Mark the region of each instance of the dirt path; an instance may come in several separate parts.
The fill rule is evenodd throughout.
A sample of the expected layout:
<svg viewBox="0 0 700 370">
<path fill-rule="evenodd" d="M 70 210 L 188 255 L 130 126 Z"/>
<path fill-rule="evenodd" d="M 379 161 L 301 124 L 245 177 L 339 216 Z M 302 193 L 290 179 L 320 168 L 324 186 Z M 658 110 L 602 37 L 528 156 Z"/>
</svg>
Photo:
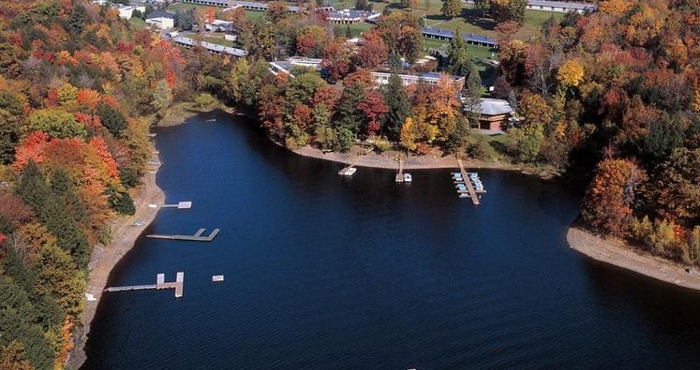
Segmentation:
<svg viewBox="0 0 700 370">
<path fill-rule="evenodd" d="M 638 251 L 618 240 L 608 240 L 600 238 L 582 229 L 571 227 L 567 234 L 567 240 L 572 248 L 591 258 L 651 277 L 661 281 L 696 290 L 700 290 L 700 272 L 689 273 L 685 271 L 686 266 L 676 264 L 667 260 L 647 254 L 642 254 Z"/>
<path fill-rule="evenodd" d="M 148 208 L 149 204 L 162 205 L 165 200 L 165 195 L 156 183 L 156 174 L 157 168 L 150 166 L 152 171 L 146 174 L 142 180 L 139 195 L 135 198 L 136 212 L 134 216 L 119 217 L 114 220 L 111 226 L 112 243 L 105 247 L 95 246 L 90 264 L 91 269 L 88 284 L 87 293 L 94 295 L 95 301 L 87 301 L 81 322 L 82 327 L 78 329 L 74 339 L 74 348 L 70 353 L 66 363 L 68 369 L 78 369 L 86 359 L 84 348 L 90 329 L 90 324 L 95 314 L 99 302 L 111 271 L 118 261 L 133 247 L 136 240 L 143 231 L 155 218 L 159 208 Z M 131 225 L 137 220 L 143 221 L 143 226 L 135 226 Z"/>
</svg>

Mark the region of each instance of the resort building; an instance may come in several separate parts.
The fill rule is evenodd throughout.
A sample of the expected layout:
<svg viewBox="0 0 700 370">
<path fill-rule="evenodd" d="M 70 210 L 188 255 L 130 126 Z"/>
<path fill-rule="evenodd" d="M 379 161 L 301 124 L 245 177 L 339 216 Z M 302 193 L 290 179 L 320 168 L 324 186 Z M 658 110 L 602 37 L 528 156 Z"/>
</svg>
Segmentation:
<svg viewBox="0 0 700 370">
<path fill-rule="evenodd" d="M 166 30 L 174 28 L 174 23 L 175 15 L 176 14 L 161 10 L 156 10 L 146 15 L 146 22 L 151 28 L 155 29 Z"/>
<path fill-rule="evenodd" d="M 368 21 L 371 21 L 381 16 L 381 14 L 377 12 L 367 11 L 363 11 L 351 9 L 346 9 L 342 10 L 331 10 L 327 12 L 327 21 L 338 24 L 351 24 Z"/>
<path fill-rule="evenodd" d="M 481 98 L 478 105 L 472 109 L 466 105 L 464 105 L 464 111 L 467 112 L 477 113 L 479 117 L 478 129 L 487 130 L 497 132 L 502 131 L 504 124 L 513 120 L 513 113 L 514 111 L 507 101 L 501 99 L 485 98 Z"/>
<path fill-rule="evenodd" d="M 536 0 L 529 0 L 526 8 L 532 10 L 540 10 L 554 12 L 569 12 L 571 11 L 581 13 L 588 11 L 592 12 L 597 10 L 597 4 L 586 3 L 564 2 L 558 1 Z"/>
<path fill-rule="evenodd" d="M 186 3 L 190 3 L 200 5 L 215 6 L 222 7 L 226 7 L 230 6 L 231 1 L 227 0 L 181 0 L 181 2 Z"/>
<path fill-rule="evenodd" d="M 592 3 L 586 3 L 562 1 L 534 0 L 528 0 L 526 7 L 526 9 L 553 12 L 569 12 L 571 11 L 581 13 L 588 11 L 592 12 L 597 10 L 597 5 Z M 474 0 L 463 0 L 465 3 L 474 4 Z"/>
<path fill-rule="evenodd" d="M 291 69 L 296 66 L 311 68 L 320 72 L 323 59 L 318 59 L 302 57 L 290 57 L 289 59 L 280 61 L 270 62 L 270 72 L 275 75 L 282 73 L 289 75 L 291 77 L 295 76 L 291 73 Z"/>
<path fill-rule="evenodd" d="M 196 46 L 200 46 L 205 49 L 214 54 L 220 54 L 227 55 L 235 57 L 243 57 L 247 55 L 247 51 L 240 49 L 220 45 L 203 41 L 199 41 L 186 37 L 181 36 L 177 36 L 170 39 L 174 42 L 182 46 L 187 48 L 191 48 Z"/>
<path fill-rule="evenodd" d="M 494 48 L 498 47 L 496 39 L 491 37 L 469 33 L 462 33 L 466 43 L 474 45 Z M 454 37 L 454 32 L 449 30 L 437 28 L 427 27 L 423 27 L 421 30 L 422 35 L 427 38 L 434 39 L 449 41 Z"/>
<path fill-rule="evenodd" d="M 432 72 L 428 73 L 418 74 L 413 75 L 405 74 L 397 74 L 401 79 L 404 86 L 416 84 L 422 81 L 422 82 L 430 84 L 436 84 L 444 74 Z M 387 84 L 392 73 L 380 72 L 373 72 L 371 73 L 374 83 L 378 86 Z M 465 79 L 464 77 L 447 75 L 457 84 L 458 91 L 462 89 L 464 85 Z"/>
<path fill-rule="evenodd" d="M 141 13 L 145 12 L 146 7 L 144 6 L 120 6 L 117 8 L 119 12 L 119 17 L 123 19 L 128 20 L 132 18 L 134 10 L 137 10 L 141 12 Z"/>
</svg>

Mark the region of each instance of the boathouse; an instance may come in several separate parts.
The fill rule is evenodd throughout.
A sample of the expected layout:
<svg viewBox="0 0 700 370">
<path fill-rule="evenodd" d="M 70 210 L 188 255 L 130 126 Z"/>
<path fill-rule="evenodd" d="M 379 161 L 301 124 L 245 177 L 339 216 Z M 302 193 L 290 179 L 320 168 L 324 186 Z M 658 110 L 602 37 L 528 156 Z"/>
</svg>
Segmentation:
<svg viewBox="0 0 700 370">
<path fill-rule="evenodd" d="M 485 98 L 481 98 L 477 107 L 471 108 L 467 105 L 464 105 L 464 111 L 467 112 L 477 113 L 479 116 L 477 129 L 479 129 L 497 132 L 502 131 L 504 125 L 512 119 L 514 111 L 507 101 L 501 99 Z"/>
</svg>

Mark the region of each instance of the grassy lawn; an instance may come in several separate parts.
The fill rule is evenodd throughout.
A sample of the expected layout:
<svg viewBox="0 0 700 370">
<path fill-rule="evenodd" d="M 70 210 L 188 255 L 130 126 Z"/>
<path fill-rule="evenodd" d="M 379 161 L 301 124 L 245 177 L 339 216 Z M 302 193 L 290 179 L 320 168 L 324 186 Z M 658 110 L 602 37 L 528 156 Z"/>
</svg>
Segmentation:
<svg viewBox="0 0 700 370">
<path fill-rule="evenodd" d="M 233 41 L 225 40 L 222 35 L 216 34 L 207 34 L 204 41 L 210 42 L 211 43 L 228 47 L 237 47 L 237 46 Z"/>
<path fill-rule="evenodd" d="M 144 20 L 141 19 L 136 17 L 132 17 L 129 21 L 134 28 L 136 30 L 140 30 L 146 28 L 146 24 Z"/>
</svg>

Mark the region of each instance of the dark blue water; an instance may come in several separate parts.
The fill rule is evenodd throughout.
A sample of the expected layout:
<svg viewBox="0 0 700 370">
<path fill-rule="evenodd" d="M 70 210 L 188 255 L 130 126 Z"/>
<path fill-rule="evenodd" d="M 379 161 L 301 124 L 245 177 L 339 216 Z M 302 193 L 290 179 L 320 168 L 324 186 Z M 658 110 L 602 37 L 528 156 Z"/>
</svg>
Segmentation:
<svg viewBox="0 0 700 370">
<path fill-rule="evenodd" d="M 338 177 L 339 164 L 300 157 L 275 146 L 243 120 L 217 113 L 199 116 L 183 126 L 158 130 L 157 142 L 163 163 L 157 179 L 170 201 L 193 200 L 193 210 L 162 210 L 148 232 L 191 234 L 201 227 L 223 229 L 213 243 L 179 242 L 141 238 L 113 272 L 109 285 L 152 284 L 160 271 L 172 280 L 176 271 L 185 271 L 184 298 L 174 299 L 172 290 L 113 293 L 103 296 L 87 344 L 88 359 L 84 369 L 505 369 L 692 369 L 700 367 L 700 295 L 593 262 L 566 247 L 565 231 L 577 214 L 577 197 L 560 184 L 503 171 L 479 171 L 488 191 L 479 207 L 457 197 L 447 170 L 413 171 L 413 185 L 395 185 L 393 171 L 360 168 L 352 180 Z M 210 282 L 214 274 L 226 275 L 223 283 Z"/>
</svg>

